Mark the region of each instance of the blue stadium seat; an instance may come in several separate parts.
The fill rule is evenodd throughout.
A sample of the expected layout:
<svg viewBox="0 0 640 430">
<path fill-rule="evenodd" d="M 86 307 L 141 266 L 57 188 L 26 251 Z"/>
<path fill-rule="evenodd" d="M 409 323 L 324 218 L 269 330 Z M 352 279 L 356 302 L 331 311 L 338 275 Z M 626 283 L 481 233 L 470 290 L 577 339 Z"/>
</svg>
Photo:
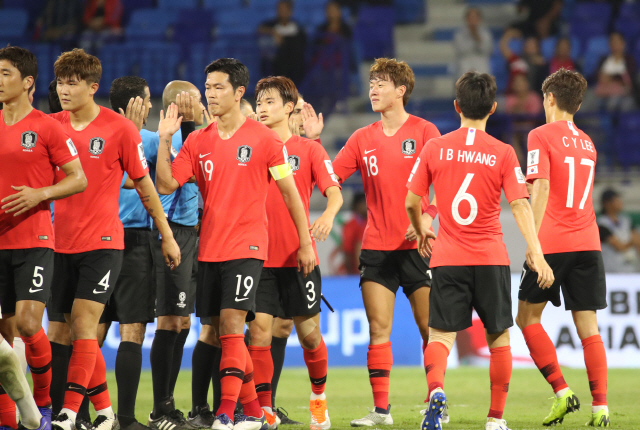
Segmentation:
<svg viewBox="0 0 640 430">
<path fill-rule="evenodd" d="M 29 17 L 27 10 L 23 9 L 8 9 L 0 9 L 0 38 L 12 40 L 13 38 L 18 40 L 24 37 L 28 25 Z"/>
<path fill-rule="evenodd" d="M 520 38 L 515 38 L 510 40 L 509 41 L 508 46 L 511 51 L 518 55 L 521 55 L 523 50 L 524 40 Z"/>
<path fill-rule="evenodd" d="M 131 16 L 134 11 L 140 9 L 149 9 L 154 7 L 154 0 L 126 0 L 126 7 L 123 8 L 122 25 L 125 28 L 129 22 Z"/>
<path fill-rule="evenodd" d="M 631 45 L 640 37 L 640 4 L 636 3 L 626 3 L 626 2 L 621 5 L 618 17 L 616 19 L 614 26 L 616 31 L 620 32 L 624 37 L 628 44 Z"/>
<path fill-rule="evenodd" d="M 158 8 L 166 10 L 175 10 L 191 8 L 195 8 L 199 5 L 199 0 L 158 0 Z"/>
<path fill-rule="evenodd" d="M 627 167 L 631 165 L 636 165 L 640 164 L 640 113 L 628 113 L 620 114 L 618 128 L 615 134 L 615 148 L 618 160 L 623 166 Z"/>
<path fill-rule="evenodd" d="M 166 35 L 167 28 L 177 20 L 177 14 L 168 11 L 155 9 L 138 9 L 132 13 L 126 29 L 127 40 L 138 41 L 148 40 L 151 41 L 164 40 Z"/>
<path fill-rule="evenodd" d="M 205 44 L 199 44 L 192 46 L 187 64 L 187 74 L 186 79 L 191 82 L 202 90 L 206 78 L 204 71 L 207 65 L 219 58 L 227 57 L 226 43 L 216 42 L 217 43 Z"/>
<path fill-rule="evenodd" d="M 207 9 L 213 9 L 216 11 L 221 11 L 235 9 L 239 9 L 243 7 L 243 0 L 203 0 L 203 7 Z"/>
<path fill-rule="evenodd" d="M 293 18 L 299 22 L 302 26 L 306 28 L 308 32 L 313 32 L 319 26 L 325 22 L 326 20 L 324 9 L 307 9 L 297 8 L 294 13 Z"/>
<path fill-rule="evenodd" d="M 137 59 L 135 50 L 131 45 L 115 43 L 113 44 L 107 44 L 102 47 L 98 55 L 101 61 L 103 71 L 98 91 L 98 95 L 103 96 L 108 96 L 112 81 L 119 77 L 131 75 L 132 71 Z"/>
<path fill-rule="evenodd" d="M 138 64 L 140 76 L 147 80 L 151 94 L 155 96 L 160 96 L 168 82 L 178 77 L 178 67 L 180 63 L 181 55 L 180 45 L 175 43 L 159 42 L 147 42 L 132 46 L 136 49 L 139 60 Z"/>
<path fill-rule="evenodd" d="M 363 58 L 366 60 L 382 57 L 394 57 L 394 34 L 393 29 L 395 21 L 393 8 L 381 6 L 362 6 L 360 9 L 357 22 L 354 31 L 354 36 L 361 46 Z"/>
<path fill-rule="evenodd" d="M 575 5 L 573 13 L 570 18 L 571 31 L 571 35 L 583 39 L 587 39 L 591 37 L 605 35 L 607 34 L 608 27 L 612 12 L 611 4 L 606 2 L 582 2 Z"/>
<path fill-rule="evenodd" d="M 457 28 L 443 28 L 439 29 L 435 29 L 431 35 L 431 39 L 435 41 L 453 41 L 454 39 Z"/>
<path fill-rule="evenodd" d="M 396 23 L 420 23 L 425 22 L 425 0 L 394 0 L 394 7 Z"/>
<path fill-rule="evenodd" d="M 261 11 L 261 12 L 275 15 L 277 9 L 277 5 L 280 0 L 250 0 L 248 7 L 252 9 Z M 296 7 L 298 4 L 296 1 Z"/>
<path fill-rule="evenodd" d="M 541 40 L 541 52 L 544 57 L 548 61 L 553 57 L 558 39 L 557 37 L 549 37 Z M 581 49 L 581 44 L 579 39 L 575 37 L 570 37 L 571 45 L 571 58 L 575 60 L 580 57 Z"/>
<path fill-rule="evenodd" d="M 234 35 L 251 35 L 255 34 L 260 23 L 264 21 L 265 17 L 257 11 L 249 9 L 238 9 L 234 10 L 222 10 L 216 11 L 217 22 L 216 31 L 216 37 L 224 37 Z"/>
<path fill-rule="evenodd" d="M 632 53 L 632 54 L 634 57 L 637 64 L 640 64 L 640 39 L 639 39 L 636 44 L 635 48 Z"/>
<path fill-rule="evenodd" d="M 46 0 L 3 0 L 3 8 L 11 9 L 15 8 L 26 9 L 29 15 L 29 21 L 28 28 L 31 28 L 33 24 L 41 14 Z"/>
<path fill-rule="evenodd" d="M 213 14 L 212 10 L 196 9 L 183 9 L 178 12 L 178 20 L 174 26 L 173 37 L 173 41 L 183 45 L 185 53 L 189 51 L 188 46 L 194 43 L 209 42 L 212 38 L 215 30 Z"/>
<path fill-rule="evenodd" d="M 605 36 L 598 36 L 589 39 L 585 50 L 582 71 L 587 78 L 592 78 L 596 70 L 599 62 L 602 57 L 609 54 L 610 50 L 609 51 L 608 38 Z"/>
<path fill-rule="evenodd" d="M 27 43 L 20 46 L 31 51 L 36 57 L 39 65 L 38 72 L 38 77 L 36 83 L 35 95 L 38 97 L 42 97 L 48 95 L 48 84 L 54 79 L 53 64 L 61 52 L 60 46 L 54 44 L 44 43 Z M 4 42 L 1 46 L 7 46 Z"/>
<path fill-rule="evenodd" d="M 501 93 L 505 91 L 508 83 L 508 74 L 506 61 L 502 55 L 498 53 L 495 53 L 491 56 L 490 61 L 491 71 L 495 78 L 497 86 L 497 90 Z"/>
</svg>

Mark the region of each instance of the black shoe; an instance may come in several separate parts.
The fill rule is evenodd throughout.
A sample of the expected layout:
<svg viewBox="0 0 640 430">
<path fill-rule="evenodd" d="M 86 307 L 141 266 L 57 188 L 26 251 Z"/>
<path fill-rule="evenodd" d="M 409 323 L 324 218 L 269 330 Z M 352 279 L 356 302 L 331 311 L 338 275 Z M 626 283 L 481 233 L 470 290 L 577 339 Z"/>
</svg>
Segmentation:
<svg viewBox="0 0 640 430">
<path fill-rule="evenodd" d="M 93 423 L 93 427 L 97 430 L 119 430 L 120 428 L 118 421 L 116 417 L 110 418 L 104 415 L 98 415 Z"/>
<path fill-rule="evenodd" d="M 193 427 L 197 429 L 210 429 L 215 419 L 214 414 L 209 410 L 209 406 L 207 403 L 204 407 L 195 407 L 196 412 L 193 416 L 191 410 L 187 416 L 187 422 Z"/>
<path fill-rule="evenodd" d="M 95 429 L 92 423 L 81 418 L 77 417 L 76 419 L 76 423 L 75 424 L 76 430 L 95 430 Z"/>
<path fill-rule="evenodd" d="M 120 424 L 120 430 L 150 430 L 150 428 L 142 424 L 136 420 L 134 418 L 134 421 L 129 423 L 130 424 L 124 425 Z"/>
<path fill-rule="evenodd" d="M 183 413 L 177 409 L 170 412 L 166 415 L 163 415 L 153 420 L 150 414 L 149 419 L 147 426 L 152 429 L 161 430 L 192 430 L 194 429 L 186 420 Z"/>
<path fill-rule="evenodd" d="M 275 408 L 276 415 L 280 422 L 279 425 L 304 425 L 304 423 L 295 421 L 289 418 L 288 416 L 288 412 L 283 408 L 279 407 L 280 408 Z"/>
</svg>

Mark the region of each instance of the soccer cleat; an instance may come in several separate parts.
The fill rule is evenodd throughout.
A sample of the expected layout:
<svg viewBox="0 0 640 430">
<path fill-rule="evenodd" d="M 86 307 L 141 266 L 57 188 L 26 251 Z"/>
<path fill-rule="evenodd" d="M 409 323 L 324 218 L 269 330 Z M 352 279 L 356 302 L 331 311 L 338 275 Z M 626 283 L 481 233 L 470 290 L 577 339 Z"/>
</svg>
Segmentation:
<svg viewBox="0 0 640 430">
<path fill-rule="evenodd" d="M 36 429 L 32 429 L 35 430 L 51 430 L 51 413 L 48 418 L 43 415 L 40 421 L 39 427 Z M 18 428 L 18 430 L 33 430 L 26 427 L 21 423 L 19 423 Z M 0 426 L 0 430 L 13 430 L 11 427 L 5 426 Z"/>
<path fill-rule="evenodd" d="M 511 430 L 507 427 L 507 423 L 504 419 L 500 419 L 489 417 L 485 425 L 485 430 Z"/>
<path fill-rule="evenodd" d="M 375 407 L 374 410 L 369 409 L 369 414 L 363 418 L 359 419 L 352 420 L 350 424 L 353 427 L 371 426 L 384 425 L 393 425 L 393 420 L 390 414 L 390 406 L 389 404 L 386 413 L 377 412 Z"/>
<path fill-rule="evenodd" d="M 310 401 L 310 412 L 311 416 L 310 421 L 310 430 L 326 430 L 330 429 L 331 425 L 327 407 L 327 402 L 326 398 L 322 400 L 319 399 Z"/>
<path fill-rule="evenodd" d="M 76 430 L 94 430 L 93 424 L 89 421 L 85 421 L 85 420 L 79 417 L 76 417 L 76 421 L 75 426 L 76 426 Z"/>
<path fill-rule="evenodd" d="M 118 430 L 120 427 L 118 421 L 115 417 L 108 417 L 104 415 L 98 415 L 93 423 L 93 427 L 97 430 Z"/>
<path fill-rule="evenodd" d="M 450 417 L 448 411 L 448 404 L 445 404 L 445 408 L 442 415 L 442 423 L 444 424 L 448 424 L 450 420 Z"/>
<path fill-rule="evenodd" d="M 288 417 L 288 413 L 285 409 L 280 407 L 281 408 L 275 408 L 275 411 L 277 419 L 277 424 L 280 425 L 304 425 L 302 424 L 304 423 L 293 420 L 292 419 Z"/>
<path fill-rule="evenodd" d="M 554 401 L 550 412 L 543 421 L 543 426 L 549 426 L 562 423 L 565 416 L 569 413 L 580 410 L 580 403 L 574 392 L 569 389 L 562 397 L 553 397 Z"/>
<path fill-rule="evenodd" d="M 74 422 L 70 419 L 66 413 L 62 413 L 57 415 L 52 418 L 52 428 L 59 430 L 76 430 L 76 426 Z"/>
<path fill-rule="evenodd" d="M 234 422 L 225 414 L 221 414 L 217 416 L 216 417 L 211 427 L 212 430 L 233 430 L 234 428 Z"/>
<path fill-rule="evenodd" d="M 49 406 L 39 407 L 38 408 L 39 411 L 44 419 L 46 420 L 47 424 L 46 429 L 51 429 L 52 415 L 52 408 L 50 404 Z"/>
<path fill-rule="evenodd" d="M 421 427 L 421 430 L 442 430 L 442 417 L 446 403 L 446 396 L 444 392 L 441 388 L 437 388 L 432 391 L 427 409 L 420 411 L 424 416 Z"/>
<path fill-rule="evenodd" d="M 608 408 L 605 408 L 598 411 L 599 412 L 592 413 L 590 421 L 586 423 L 587 426 L 596 427 L 611 427 Z"/>
<path fill-rule="evenodd" d="M 129 424 L 125 426 L 121 425 L 119 419 L 118 421 L 120 425 L 120 430 L 150 430 L 150 428 L 135 420 Z"/>
<path fill-rule="evenodd" d="M 268 425 L 268 430 L 273 430 L 277 429 L 278 424 L 277 421 L 277 417 L 275 412 L 270 413 L 264 409 L 263 408 L 263 412 Z"/>
<path fill-rule="evenodd" d="M 264 412 L 261 417 L 256 417 L 248 416 L 244 415 L 236 421 L 234 426 L 234 430 L 268 430 L 268 424 L 265 417 Z"/>
<path fill-rule="evenodd" d="M 209 410 L 209 406 L 208 404 L 202 407 L 195 407 L 196 413 L 197 414 L 193 415 L 191 410 L 187 416 L 187 422 L 193 427 L 197 429 L 210 429 L 215 419 L 214 414 Z"/>
<path fill-rule="evenodd" d="M 193 428 L 186 420 L 182 412 L 176 409 L 172 411 L 166 415 L 161 416 L 156 419 L 152 419 L 150 414 L 147 426 L 152 429 L 159 430 L 193 430 Z"/>
</svg>

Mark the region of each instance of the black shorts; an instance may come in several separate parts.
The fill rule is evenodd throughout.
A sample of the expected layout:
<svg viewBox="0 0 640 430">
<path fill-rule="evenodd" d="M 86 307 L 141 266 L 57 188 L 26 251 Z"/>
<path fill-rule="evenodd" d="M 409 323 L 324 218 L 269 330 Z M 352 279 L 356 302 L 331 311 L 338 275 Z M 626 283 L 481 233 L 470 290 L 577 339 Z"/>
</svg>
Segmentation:
<svg viewBox="0 0 640 430">
<path fill-rule="evenodd" d="M 560 289 L 565 302 L 565 309 L 574 311 L 603 309 L 607 307 L 606 296 L 606 281 L 602 253 L 598 251 L 582 251 L 550 254 L 544 255 L 545 259 L 553 271 L 555 278 L 554 284 L 549 289 L 541 289 L 537 283 L 537 273 L 530 270 L 525 261 L 518 296 L 519 300 L 534 303 L 541 303 L 549 301 L 556 307 L 561 306 Z"/>
<path fill-rule="evenodd" d="M 152 281 L 153 265 L 151 253 L 151 237 L 152 233 L 149 229 L 137 228 L 125 228 L 124 233 L 124 240 L 125 246 L 121 270 L 112 295 L 105 308 L 104 316 L 107 321 L 116 321 L 122 324 L 144 323 L 153 322 L 155 315 L 155 290 Z"/>
<path fill-rule="evenodd" d="M 511 278 L 509 266 L 441 266 L 433 269 L 433 281 L 430 294 L 429 327 L 452 332 L 464 330 L 472 325 L 472 314 L 475 309 L 489 334 L 499 333 L 513 326 L 511 294 Z"/>
<path fill-rule="evenodd" d="M 255 317 L 255 305 L 256 293 L 260 280 L 264 261 L 250 258 L 217 262 L 199 262 L 198 269 L 198 279 L 196 303 L 196 316 L 201 317 L 219 316 L 222 309 L 248 310 L 247 321 L 252 321 Z"/>
<path fill-rule="evenodd" d="M 64 315 L 64 313 L 54 311 L 53 308 L 52 302 L 52 298 L 50 298 L 46 306 L 47 318 L 49 322 L 56 322 L 65 323 L 66 321 Z"/>
<path fill-rule="evenodd" d="M 16 301 L 31 300 L 46 303 L 50 296 L 54 267 L 54 251 L 49 248 L 29 248 L 23 249 L 0 250 L 0 313 L 5 314 L 15 314 Z"/>
<path fill-rule="evenodd" d="M 322 291 L 320 266 L 316 266 L 312 272 L 305 278 L 302 273 L 296 267 L 276 268 L 263 268 L 259 287 L 256 298 L 256 312 L 266 313 L 275 317 L 286 318 L 297 316 L 313 315 L 320 312 L 320 304 Z"/>
<path fill-rule="evenodd" d="M 194 227 L 183 226 L 175 223 L 169 222 L 175 240 L 181 251 L 181 263 L 175 270 L 171 270 L 165 263 L 161 247 L 162 243 L 157 230 L 153 230 L 152 246 L 154 270 L 153 277 L 156 296 L 156 316 L 187 316 L 193 312 L 196 291 L 192 280 L 193 266 L 197 250 L 197 232 Z"/>
<path fill-rule="evenodd" d="M 52 285 L 52 311 L 60 313 L 71 313 L 75 298 L 89 300 L 103 304 L 107 303 L 113 292 L 122 266 L 123 250 L 101 249 L 75 254 L 69 254 L 55 253 L 54 259 L 55 275 Z"/>
<path fill-rule="evenodd" d="M 421 257 L 417 250 L 380 251 L 376 250 L 361 250 L 359 270 L 361 274 L 360 285 L 367 280 L 379 283 L 391 291 L 396 294 L 399 286 L 402 286 L 404 294 L 408 297 L 415 291 L 422 287 L 431 285 L 432 276 L 429 267 L 429 259 L 425 259 Z"/>
</svg>

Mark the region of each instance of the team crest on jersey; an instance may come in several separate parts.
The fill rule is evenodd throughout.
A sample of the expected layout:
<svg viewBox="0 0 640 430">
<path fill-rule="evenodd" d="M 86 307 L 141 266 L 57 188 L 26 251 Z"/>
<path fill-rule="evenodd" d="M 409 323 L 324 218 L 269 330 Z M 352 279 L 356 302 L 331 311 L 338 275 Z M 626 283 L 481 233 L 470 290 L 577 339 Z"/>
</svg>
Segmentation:
<svg viewBox="0 0 640 430">
<path fill-rule="evenodd" d="M 237 160 L 242 163 L 246 163 L 251 160 L 250 159 L 252 154 L 252 149 L 250 146 L 246 145 L 242 145 L 238 147 L 237 152 Z"/>
<path fill-rule="evenodd" d="M 413 139 L 407 139 L 402 142 L 402 153 L 406 155 L 413 155 L 416 151 L 416 141 Z"/>
<path fill-rule="evenodd" d="M 21 138 L 21 146 L 26 149 L 31 149 L 35 147 L 36 145 L 37 139 L 37 135 L 35 132 L 31 131 L 26 131 L 22 133 Z"/>
<path fill-rule="evenodd" d="M 288 155 L 288 162 L 293 172 L 299 170 L 300 166 L 300 159 L 298 156 L 294 155 L 290 155 L 289 157 Z"/>
<path fill-rule="evenodd" d="M 105 140 L 99 137 L 95 137 L 91 139 L 90 138 L 89 147 L 89 152 L 94 155 L 99 155 L 103 152 L 105 144 Z"/>
</svg>

